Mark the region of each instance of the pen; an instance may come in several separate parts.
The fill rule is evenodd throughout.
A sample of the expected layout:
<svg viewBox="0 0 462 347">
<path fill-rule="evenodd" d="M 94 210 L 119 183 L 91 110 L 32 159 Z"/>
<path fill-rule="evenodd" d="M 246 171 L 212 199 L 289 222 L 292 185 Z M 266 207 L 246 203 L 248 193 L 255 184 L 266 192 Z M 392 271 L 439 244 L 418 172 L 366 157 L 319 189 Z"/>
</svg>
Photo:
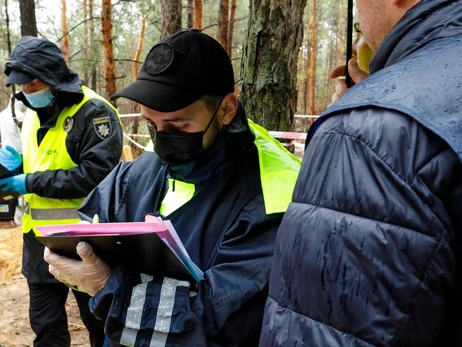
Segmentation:
<svg viewBox="0 0 462 347">
<path fill-rule="evenodd" d="M 94 224 L 99 223 L 99 218 L 98 214 L 96 214 L 93 216 L 92 223 Z"/>
</svg>

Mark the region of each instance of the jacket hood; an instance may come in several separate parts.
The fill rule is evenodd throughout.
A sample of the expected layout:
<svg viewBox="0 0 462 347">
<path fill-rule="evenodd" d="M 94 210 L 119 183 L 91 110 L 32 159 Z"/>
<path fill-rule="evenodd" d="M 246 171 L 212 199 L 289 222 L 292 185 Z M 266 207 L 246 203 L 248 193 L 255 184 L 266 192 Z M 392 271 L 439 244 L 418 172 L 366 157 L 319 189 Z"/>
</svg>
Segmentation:
<svg viewBox="0 0 462 347">
<path fill-rule="evenodd" d="M 6 62 L 4 73 L 8 76 L 13 69 L 26 73 L 44 82 L 57 90 L 62 92 L 82 94 L 81 88 L 82 82 L 77 74 L 68 68 L 61 51 L 55 44 L 45 39 L 31 36 L 23 36 L 18 42 L 16 46 Z"/>
<path fill-rule="evenodd" d="M 409 10 L 390 32 L 386 37 L 377 52 L 370 65 L 370 70 L 371 74 L 388 66 L 402 59 L 421 47 L 434 40 L 439 38 L 455 36 L 462 32 L 462 0 L 433 0 L 431 1 L 422 1 Z M 446 29 L 451 27 L 451 31 Z"/>
</svg>

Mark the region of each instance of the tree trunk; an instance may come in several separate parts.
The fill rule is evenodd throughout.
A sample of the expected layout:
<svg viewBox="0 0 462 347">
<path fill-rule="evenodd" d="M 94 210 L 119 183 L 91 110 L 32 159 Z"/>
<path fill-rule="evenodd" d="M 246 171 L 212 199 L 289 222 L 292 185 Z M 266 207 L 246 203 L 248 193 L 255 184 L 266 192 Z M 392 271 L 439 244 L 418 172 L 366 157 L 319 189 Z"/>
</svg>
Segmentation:
<svg viewBox="0 0 462 347">
<path fill-rule="evenodd" d="M 62 42 L 62 47 L 61 49 L 63 53 L 66 63 L 70 62 L 69 61 L 69 38 L 66 13 L 67 11 L 66 0 L 61 0 L 62 9 L 61 10 L 61 21 L 63 37 Z"/>
<path fill-rule="evenodd" d="M 89 42 L 88 21 L 88 11 L 87 0 L 83 0 L 83 38 L 84 38 L 82 46 L 82 50 L 86 60 L 89 56 L 88 52 Z M 85 85 L 89 85 L 89 74 L 88 69 L 85 69 L 83 77 L 84 83 Z"/>
<path fill-rule="evenodd" d="M 310 69 L 311 53 L 310 42 L 308 38 L 309 37 L 311 37 L 310 32 L 310 27 L 309 25 L 306 31 L 306 37 L 307 37 L 305 41 L 306 53 L 304 64 L 304 114 L 309 114 L 309 109 L 308 109 L 310 93 L 309 93 Z"/>
<path fill-rule="evenodd" d="M 8 6 L 8 0 L 5 0 L 5 18 L 7 42 L 8 52 L 8 56 L 10 55 L 12 51 L 12 47 L 9 22 L 10 23 L 9 17 Z M 2 103 L 2 109 L 6 107 L 8 104 L 9 100 L 8 96 L 4 101 L 4 93 L 1 93 Z M 15 112 L 14 106 L 15 98 L 12 98 L 11 109 L 14 120 L 15 118 Z M 11 85 L 12 90 L 12 94 L 15 94 L 15 84 Z"/>
<path fill-rule="evenodd" d="M 194 5 L 193 0 L 187 0 L 187 25 L 188 29 L 192 29 L 194 26 Z"/>
<path fill-rule="evenodd" d="M 102 12 L 101 16 L 102 26 L 102 37 L 104 70 L 105 86 L 105 97 L 109 100 L 110 96 L 116 92 L 116 78 L 114 56 L 113 44 L 112 37 L 112 5 L 111 0 L 102 0 Z M 116 106 L 115 101 L 112 101 L 113 105 Z"/>
<path fill-rule="evenodd" d="M 203 16 L 203 11 L 202 0 L 194 0 L 194 28 L 201 30 L 202 30 Z"/>
<path fill-rule="evenodd" d="M 344 65 L 345 63 L 343 60 L 343 56 L 342 52 L 344 52 L 344 47 L 343 49 L 344 43 L 344 18 L 345 15 L 344 10 L 344 0 L 340 0 L 338 18 L 338 30 L 337 51 L 337 66 Z"/>
<path fill-rule="evenodd" d="M 139 62 L 143 47 L 144 43 L 144 38 L 146 26 L 146 16 L 142 14 L 141 15 L 141 27 L 140 31 L 137 45 L 133 59 L 132 73 L 133 81 L 136 81 L 139 69 Z"/>
<path fill-rule="evenodd" d="M 34 0 L 19 0 L 20 13 L 21 29 L 21 36 L 25 36 L 27 35 L 34 36 L 38 36 L 37 24 L 36 23 L 35 4 Z"/>
<path fill-rule="evenodd" d="M 90 48 L 91 46 L 93 51 L 93 49 L 95 34 L 94 20 L 93 13 L 93 0 L 88 0 L 88 10 L 89 22 L 90 44 Z M 97 91 L 97 69 L 96 64 L 92 64 L 91 77 L 91 89 L 95 91 Z"/>
<path fill-rule="evenodd" d="M 218 18 L 218 28 L 217 37 L 219 42 L 226 51 L 228 52 L 228 40 L 229 10 L 229 0 L 220 0 Z"/>
<path fill-rule="evenodd" d="M 182 4 L 181 0 L 162 0 L 162 38 L 166 37 L 178 32 L 182 30 Z"/>
<path fill-rule="evenodd" d="M 310 80 L 309 84 L 310 102 L 310 115 L 316 115 L 315 109 L 316 103 L 316 83 L 315 85 L 316 79 L 316 74 L 317 52 L 317 34 L 316 29 L 317 25 L 316 16 L 316 11 L 317 7 L 316 0 L 312 0 L 312 10 L 310 24 L 311 37 L 310 44 L 311 57 L 310 62 Z"/>
<path fill-rule="evenodd" d="M 232 59 L 233 53 L 233 42 L 234 26 L 236 11 L 237 3 L 236 5 L 236 0 L 232 0 L 230 13 L 229 20 L 227 46 L 228 44 L 228 53 L 230 57 L 230 59 Z"/>
<path fill-rule="evenodd" d="M 294 115 L 297 103 L 297 68 L 298 54 L 303 35 L 303 24 L 302 19 L 306 0 L 276 2 L 269 0 L 250 0 L 250 8 L 246 43 L 244 47 L 241 69 L 241 75 L 242 83 L 240 95 L 249 117 L 269 130 L 290 131 L 294 130 Z"/>
</svg>

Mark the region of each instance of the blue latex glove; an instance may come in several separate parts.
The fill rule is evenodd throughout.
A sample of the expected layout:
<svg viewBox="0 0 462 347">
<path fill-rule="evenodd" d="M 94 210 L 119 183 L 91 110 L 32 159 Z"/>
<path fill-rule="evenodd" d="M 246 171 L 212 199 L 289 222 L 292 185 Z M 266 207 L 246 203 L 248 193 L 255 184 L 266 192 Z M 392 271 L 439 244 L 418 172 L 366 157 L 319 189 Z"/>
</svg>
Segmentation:
<svg viewBox="0 0 462 347">
<path fill-rule="evenodd" d="M 20 166 L 22 162 L 22 158 L 21 154 L 17 152 L 14 148 L 8 145 L 6 146 L 1 148 L 0 151 L 0 164 L 1 164 L 10 171 L 12 171 L 16 169 Z"/>
<path fill-rule="evenodd" d="M 18 193 L 19 195 L 23 195 L 28 193 L 27 189 L 26 188 L 26 174 L 19 174 L 21 175 L 17 175 L 6 178 L 0 179 L 0 189 L 3 191 L 10 191 Z"/>
</svg>

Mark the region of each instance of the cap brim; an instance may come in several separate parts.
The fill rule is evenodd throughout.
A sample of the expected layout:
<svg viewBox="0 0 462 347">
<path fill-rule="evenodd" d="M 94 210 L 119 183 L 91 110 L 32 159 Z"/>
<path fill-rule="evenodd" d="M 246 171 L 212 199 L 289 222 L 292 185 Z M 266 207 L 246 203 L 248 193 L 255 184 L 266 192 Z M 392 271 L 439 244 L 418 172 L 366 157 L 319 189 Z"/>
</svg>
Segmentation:
<svg viewBox="0 0 462 347">
<path fill-rule="evenodd" d="M 184 108 L 190 105 L 199 99 L 203 94 L 201 91 L 197 90 L 196 91 L 184 90 L 164 84 L 153 81 L 143 80 L 137 80 L 125 88 L 111 96 L 111 101 L 121 97 L 129 99 L 159 112 L 173 112 Z"/>
<path fill-rule="evenodd" d="M 12 69 L 10 73 L 7 80 L 6 84 L 7 88 L 13 84 L 25 84 L 29 83 L 33 81 L 34 77 L 20 71 Z"/>
</svg>

